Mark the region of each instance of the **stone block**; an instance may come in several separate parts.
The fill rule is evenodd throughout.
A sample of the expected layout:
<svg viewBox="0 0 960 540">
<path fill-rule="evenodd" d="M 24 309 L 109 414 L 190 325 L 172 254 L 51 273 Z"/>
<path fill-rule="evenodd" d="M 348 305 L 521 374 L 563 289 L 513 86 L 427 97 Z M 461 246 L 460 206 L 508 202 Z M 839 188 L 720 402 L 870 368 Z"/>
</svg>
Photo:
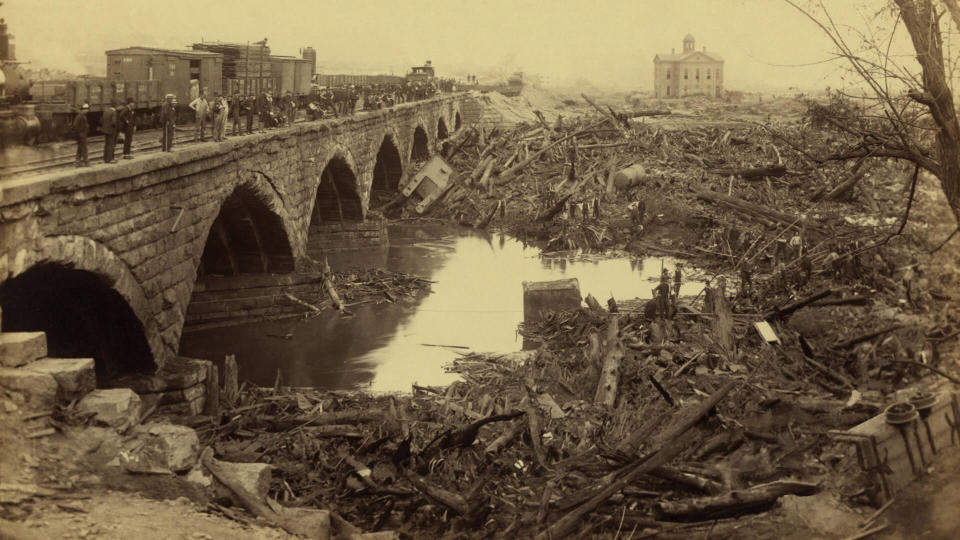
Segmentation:
<svg viewBox="0 0 960 540">
<path fill-rule="evenodd" d="M 44 411 L 52 409 L 55 404 L 58 390 L 58 384 L 52 375 L 21 368 L 12 368 L 0 367 L 0 387 L 23 394 L 30 408 Z"/>
<path fill-rule="evenodd" d="M 114 428 L 119 432 L 123 432 L 138 423 L 141 410 L 141 401 L 138 395 L 128 388 L 117 388 L 113 389 L 101 389 L 91 392 L 78 402 L 77 410 L 82 413 L 94 413 L 94 421 Z"/>
<path fill-rule="evenodd" d="M 9 332 L 0 334 L 0 366 L 15 367 L 23 365 L 46 356 L 47 352 L 46 336 L 44 332 Z"/>
<path fill-rule="evenodd" d="M 530 282 L 525 281 L 522 283 L 523 289 L 524 323 L 528 324 L 538 321 L 548 312 L 575 309 L 580 306 L 582 301 L 578 280 L 573 278 L 554 281 Z"/>
<path fill-rule="evenodd" d="M 166 362 L 163 368 L 154 375 L 128 376 L 120 378 L 115 382 L 115 386 L 129 388 L 140 394 L 180 390 L 197 385 L 205 379 L 207 371 L 206 365 L 210 361 L 193 359 L 182 357 L 175 357 Z"/>
<path fill-rule="evenodd" d="M 178 472 L 189 470 L 197 463 L 199 448 L 199 440 L 195 431 L 189 427 L 165 423 L 156 423 L 134 427 L 132 436 L 125 441 L 118 460 L 128 471 L 141 473 Z"/>
<path fill-rule="evenodd" d="M 32 363 L 24 368 L 32 371 L 49 374 L 55 379 L 59 387 L 58 400 L 65 402 L 81 398 L 96 388 L 96 380 L 94 358 L 45 358 Z"/>
<path fill-rule="evenodd" d="M 201 415 L 205 407 L 206 401 L 205 394 L 187 401 L 182 401 L 178 403 L 167 405 L 162 405 L 164 413 L 188 416 L 196 416 Z"/>
</svg>

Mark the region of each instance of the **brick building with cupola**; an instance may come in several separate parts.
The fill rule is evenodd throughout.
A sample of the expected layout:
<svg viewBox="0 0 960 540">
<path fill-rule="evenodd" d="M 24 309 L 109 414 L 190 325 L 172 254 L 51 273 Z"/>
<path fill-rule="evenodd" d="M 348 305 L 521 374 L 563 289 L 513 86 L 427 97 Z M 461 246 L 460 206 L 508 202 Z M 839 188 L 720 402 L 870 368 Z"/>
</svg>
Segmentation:
<svg viewBox="0 0 960 540">
<path fill-rule="evenodd" d="M 722 97 L 724 60 L 719 55 L 707 52 L 704 46 L 700 52 L 696 50 L 694 37 L 688 34 L 683 41 L 683 51 L 677 55 L 674 48 L 670 54 L 659 54 L 654 57 L 654 89 L 656 98 L 676 98 L 695 95 L 701 95 L 713 98 Z"/>
</svg>

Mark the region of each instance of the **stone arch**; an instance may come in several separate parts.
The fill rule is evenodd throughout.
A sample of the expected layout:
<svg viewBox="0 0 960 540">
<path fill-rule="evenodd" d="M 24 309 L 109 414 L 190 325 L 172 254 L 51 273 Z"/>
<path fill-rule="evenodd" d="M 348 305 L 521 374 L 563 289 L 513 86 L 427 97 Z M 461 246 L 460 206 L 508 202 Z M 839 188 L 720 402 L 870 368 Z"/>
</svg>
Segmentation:
<svg viewBox="0 0 960 540">
<path fill-rule="evenodd" d="M 211 223 L 207 233 L 197 273 L 198 281 L 209 275 L 234 275 L 248 273 L 286 273 L 294 270 L 294 256 L 288 228 L 282 215 L 282 200 L 274 190 L 266 187 L 254 177 L 249 180 L 239 183 L 221 204 L 217 215 Z"/>
<path fill-rule="evenodd" d="M 454 132 L 459 131 L 462 127 L 462 119 L 461 114 L 459 110 L 455 110 L 454 123 Z"/>
<path fill-rule="evenodd" d="M 446 123 L 443 117 L 444 116 L 440 116 L 437 123 L 437 135 L 436 140 L 441 141 L 449 137 L 449 133 L 447 129 Z"/>
<path fill-rule="evenodd" d="M 375 159 L 371 191 L 385 191 L 394 192 L 398 190 L 403 176 L 403 167 L 402 158 L 396 140 L 392 135 L 388 133 L 383 138 Z"/>
<path fill-rule="evenodd" d="M 335 221 L 360 221 L 364 219 L 363 197 L 357 169 L 351 154 L 341 148 L 337 148 L 326 161 L 320 176 L 320 182 L 317 188 L 310 221 L 311 227 L 323 223 Z"/>
<path fill-rule="evenodd" d="M 103 386 L 116 377 L 133 373 L 152 372 L 167 359 L 157 322 L 142 288 L 127 265 L 106 246 L 88 238 L 77 236 L 49 236 L 41 239 L 34 249 L 20 250 L 10 273 L 0 285 L 0 306 L 3 310 L 2 331 L 43 331 L 47 333 L 48 353 L 51 357 L 94 357 L 99 386 Z"/>
<path fill-rule="evenodd" d="M 422 161 L 427 159 L 430 157 L 429 142 L 427 131 L 423 128 L 422 124 L 418 124 L 414 129 L 412 136 L 412 139 L 409 156 L 411 161 Z"/>
</svg>

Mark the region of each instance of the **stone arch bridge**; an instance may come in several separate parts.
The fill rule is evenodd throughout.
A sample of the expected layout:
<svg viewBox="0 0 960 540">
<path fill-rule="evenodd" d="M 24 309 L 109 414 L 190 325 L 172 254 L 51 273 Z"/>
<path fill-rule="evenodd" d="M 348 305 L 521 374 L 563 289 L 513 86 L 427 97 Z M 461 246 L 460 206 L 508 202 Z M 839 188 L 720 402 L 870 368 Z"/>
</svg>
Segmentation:
<svg viewBox="0 0 960 540">
<path fill-rule="evenodd" d="M 157 369 L 176 356 L 187 310 L 196 281 L 205 274 L 282 273 L 300 268 L 310 247 L 311 233 L 327 224 L 366 220 L 372 190 L 396 190 L 406 179 L 409 164 L 433 154 L 443 137 L 455 135 L 466 123 L 460 107 L 471 98 L 458 93 L 338 119 L 313 122 L 214 143 L 184 146 L 171 153 L 154 153 L 117 164 L 65 171 L 48 175 L 0 180 L 0 303 L 3 332 L 45 331 L 50 356 L 96 358 L 98 378 Z"/>
</svg>

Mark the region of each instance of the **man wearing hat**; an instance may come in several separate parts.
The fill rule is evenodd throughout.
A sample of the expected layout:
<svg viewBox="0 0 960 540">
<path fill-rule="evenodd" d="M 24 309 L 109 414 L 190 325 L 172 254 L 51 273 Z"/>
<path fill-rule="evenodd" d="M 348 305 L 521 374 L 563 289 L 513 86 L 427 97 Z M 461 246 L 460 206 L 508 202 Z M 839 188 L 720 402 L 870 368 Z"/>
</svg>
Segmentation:
<svg viewBox="0 0 960 540">
<path fill-rule="evenodd" d="M 120 108 L 118 115 L 119 127 L 124 136 L 123 145 L 123 159 L 133 159 L 131 152 L 132 141 L 135 129 L 134 114 L 134 98 L 128 97 L 124 106 Z"/>
<path fill-rule="evenodd" d="M 167 94 L 160 113 L 160 122 L 162 130 L 161 139 L 162 150 L 166 152 L 172 151 L 174 135 L 176 110 L 176 98 L 174 94 Z"/>
<path fill-rule="evenodd" d="M 114 163 L 114 151 L 116 143 L 117 133 L 117 113 L 113 103 L 110 103 L 104 110 L 101 117 L 100 131 L 104 134 L 104 144 L 103 159 L 105 163 Z"/>
<path fill-rule="evenodd" d="M 85 166 L 89 166 L 87 142 L 89 126 L 87 118 L 87 113 L 89 109 L 89 105 L 85 103 L 81 105 L 80 110 L 74 119 L 73 124 L 73 128 L 77 143 L 76 161 L 74 165 L 78 167 Z"/>
</svg>

